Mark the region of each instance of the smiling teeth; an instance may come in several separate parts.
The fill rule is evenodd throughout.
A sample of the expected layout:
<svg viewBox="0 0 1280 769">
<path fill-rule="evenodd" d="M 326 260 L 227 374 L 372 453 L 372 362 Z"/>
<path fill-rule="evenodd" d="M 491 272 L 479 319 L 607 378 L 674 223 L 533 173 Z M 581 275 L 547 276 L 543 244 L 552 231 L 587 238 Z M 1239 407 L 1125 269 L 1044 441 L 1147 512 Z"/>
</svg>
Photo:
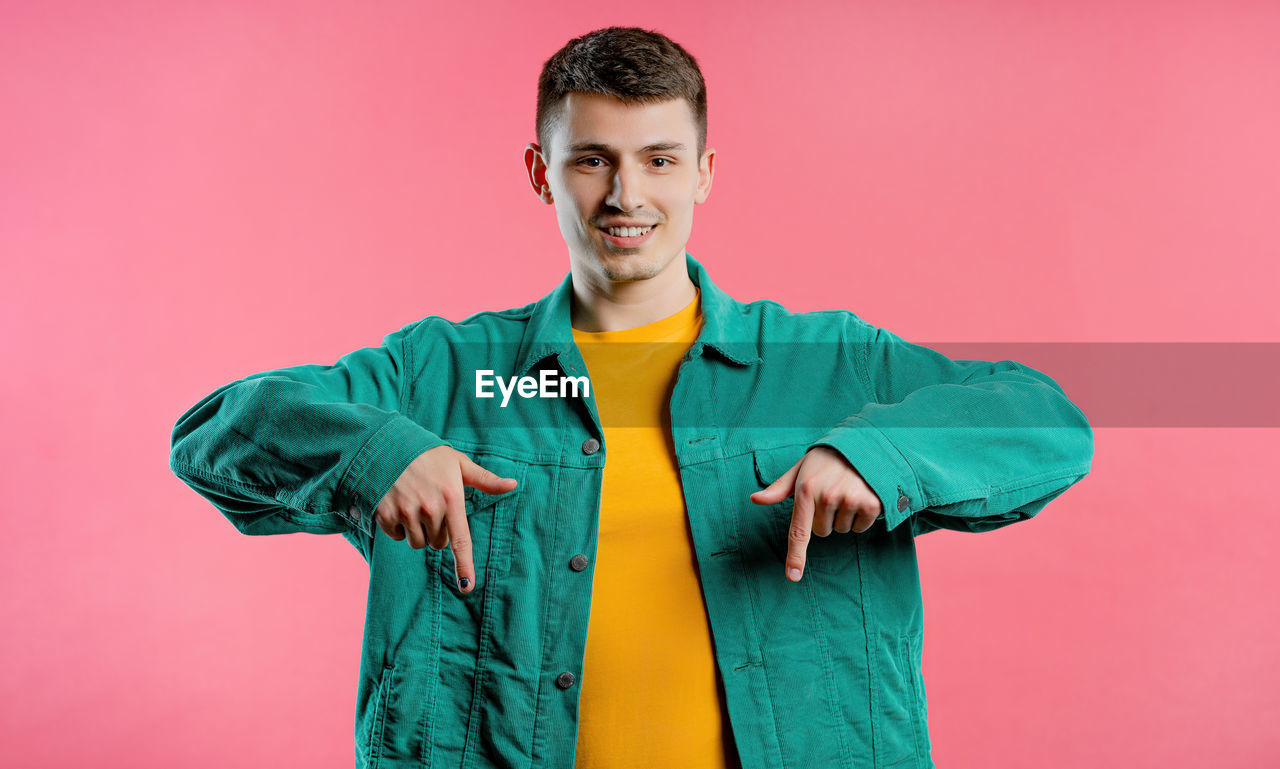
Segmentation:
<svg viewBox="0 0 1280 769">
<path fill-rule="evenodd" d="M 636 237 L 649 231 L 653 225 L 646 227 L 636 227 L 608 228 L 607 232 L 611 235 L 617 237 Z"/>
</svg>

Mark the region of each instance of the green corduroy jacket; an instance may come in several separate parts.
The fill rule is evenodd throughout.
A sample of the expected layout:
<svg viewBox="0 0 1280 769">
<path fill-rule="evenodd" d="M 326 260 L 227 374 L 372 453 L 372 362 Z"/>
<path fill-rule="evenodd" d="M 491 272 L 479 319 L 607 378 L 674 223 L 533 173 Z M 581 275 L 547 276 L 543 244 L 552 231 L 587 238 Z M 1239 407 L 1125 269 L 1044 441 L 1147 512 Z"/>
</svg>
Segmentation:
<svg viewBox="0 0 1280 769">
<path fill-rule="evenodd" d="M 476 314 L 458 323 L 429 315 L 329 365 L 311 364 L 260 372 L 217 388 L 182 415 L 172 431 L 171 469 L 246 534 L 341 533 L 368 561 L 370 580 L 355 714 L 357 767 L 573 767 L 589 613 L 603 469 L 609 454 L 592 393 L 550 397 L 477 398 L 477 370 L 502 377 L 587 374 L 570 326 L 571 281 L 568 275 L 550 295 L 521 308 Z M 1030 518 L 1090 471 L 1094 438 L 1086 418 L 1049 376 L 1018 362 L 959 361 L 875 327 L 849 311 L 790 312 L 774 301 L 738 302 L 713 285 L 702 265 L 686 254 L 689 275 L 699 288 L 704 327 L 681 361 L 670 400 L 670 425 L 699 573 L 734 739 L 743 767 L 932 767 L 925 690 L 921 677 L 923 613 L 914 537 L 939 528 L 980 532 Z M 499 496 L 465 489 L 477 582 L 470 594 L 457 591 L 451 550 L 415 549 L 382 533 L 372 517 L 378 503 L 415 456 L 446 443 L 518 486 Z M 818 444 L 834 448 L 854 466 L 879 497 L 884 513 L 868 531 L 811 538 L 803 580 L 788 582 L 783 568 L 793 498 L 765 507 L 748 500 Z M 576 555 L 587 556 L 586 569 L 570 567 Z"/>
</svg>

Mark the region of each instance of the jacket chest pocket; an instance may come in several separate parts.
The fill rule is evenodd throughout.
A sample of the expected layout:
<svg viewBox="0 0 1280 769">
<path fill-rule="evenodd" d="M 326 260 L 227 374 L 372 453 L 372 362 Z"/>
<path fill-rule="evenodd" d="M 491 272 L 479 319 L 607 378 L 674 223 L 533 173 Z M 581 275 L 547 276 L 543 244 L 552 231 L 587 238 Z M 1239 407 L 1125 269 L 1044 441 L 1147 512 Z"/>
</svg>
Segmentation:
<svg viewBox="0 0 1280 769">
<path fill-rule="evenodd" d="M 497 454 L 464 452 L 477 464 L 503 478 L 516 478 L 516 488 L 504 494 L 491 494 L 470 486 L 464 487 L 464 501 L 468 528 L 471 541 L 476 584 L 468 596 L 479 594 L 493 581 L 499 580 L 509 567 L 513 531 L 525 480 L 525 464 Z M 452 592 L 457 592 L 457 574 L 453 549 L 451 545 L 440 551 L 428 551 L 428 557 L 435 556 L 438 576 Z"/>
<path fill-rule="evenodd" d="M 837 572 L 856 567 L 856 544 L 852 538 L 858 536 L 852 532 L 842 533 L 833 530 L 827 537 L 820 537 L 811 534 L 805 553 L 806 570 L 813 569 L 822 572 Z M 753 461 L 757 485 L 762 489 L 771 484 L 785 473 L 806 454 L 807 445 L 795 445 L 775 448 L 753 450 Z M 787 552 L 794 508 L 794 494 L 767 508 L 769 520 L 784 560 Z"/>
</svg>

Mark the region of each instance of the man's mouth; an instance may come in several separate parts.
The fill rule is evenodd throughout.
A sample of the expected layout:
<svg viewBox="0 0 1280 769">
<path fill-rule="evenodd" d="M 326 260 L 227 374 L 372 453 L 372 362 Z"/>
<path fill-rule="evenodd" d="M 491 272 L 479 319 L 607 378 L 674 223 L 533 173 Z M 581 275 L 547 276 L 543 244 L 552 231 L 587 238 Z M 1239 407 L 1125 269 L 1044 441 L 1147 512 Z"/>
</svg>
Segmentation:
<svg viewBox="0 0 1280 769">
<path fill-rule="evenodd" d="M 619 227 L 599 228 L 615 237 L 637 237 L 646 233 L 657 225 L 651 225 L 642 227 Z"/>
<path fill-rule="evenodd" d="M 647 241 L 658 224 L 641 227 L 621 227 L 597 228 L 606 235 L 606 240 L 609 244 L 620 247 L 636 247 Z"/>
</svg>

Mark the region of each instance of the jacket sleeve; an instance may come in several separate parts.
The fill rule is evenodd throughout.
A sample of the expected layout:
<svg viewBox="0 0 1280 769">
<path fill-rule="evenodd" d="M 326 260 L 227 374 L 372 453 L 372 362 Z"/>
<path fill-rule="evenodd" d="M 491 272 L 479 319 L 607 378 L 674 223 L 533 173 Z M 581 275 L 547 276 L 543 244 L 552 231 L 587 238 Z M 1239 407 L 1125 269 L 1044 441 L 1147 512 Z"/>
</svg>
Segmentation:
<svg viewBox="0 0 1280 769">
<path fill-rule="evenodd" d="M 218 388 L 181 415 L 172 431 L 170 465 L 175 474 L 214 505 L 242 534 L 259 535 L 305 532 L 322 534 L 359 532 L 367 542 L 374 533 L 373 511 L 394 482 L 418 454 L 445 443 L 441 438 L 402 414 L 409 395 L 411 363 L 405 356 L 412 348 L 405 342 L 415 323 L 385 336 L 381 346 L 362 348 L 347 354 L 332 365 L 308 364 L 256 373 Z"/>
<path fill-rule="evenodd" d="M 909 521 L 915 534 L 943 528 L 980 533 L 1030 518 L 1090 471 L 1093 453 L 1093 432 L 1085 416 L 1052 378 L 1034 368 L 1012 361 L 956 360 L 871 325 L 850 313 L 844 330 L 846 342 L 841 347 L 873 401 L 845 419 L 811 446 L 826 445 L 838 451 L 855 467 L 879 497 L 888 529 Z"/>
</svg>

